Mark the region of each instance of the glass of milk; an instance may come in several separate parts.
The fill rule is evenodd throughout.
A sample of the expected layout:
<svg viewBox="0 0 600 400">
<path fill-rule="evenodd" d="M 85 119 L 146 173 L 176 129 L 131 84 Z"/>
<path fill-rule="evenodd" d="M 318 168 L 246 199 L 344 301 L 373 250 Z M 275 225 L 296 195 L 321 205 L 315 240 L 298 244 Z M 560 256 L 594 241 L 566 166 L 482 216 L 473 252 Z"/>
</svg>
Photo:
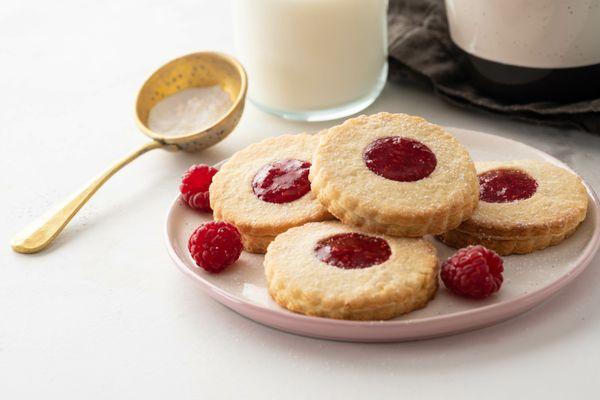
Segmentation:
<svg viewBox="0 0 600 400">
<path fill-rule="evenodd" d="M 351 115 L 369 106 L 379 95 L 385 84 L 387 73 L 387 10 L 388 0 L 233 0 L 234 36 L 238 55 L 247 71 L 249 79 L 249 99 L 260 108 L 268 112 L 290 119 L 316 121 L 335 119 Z"/>
</svg>

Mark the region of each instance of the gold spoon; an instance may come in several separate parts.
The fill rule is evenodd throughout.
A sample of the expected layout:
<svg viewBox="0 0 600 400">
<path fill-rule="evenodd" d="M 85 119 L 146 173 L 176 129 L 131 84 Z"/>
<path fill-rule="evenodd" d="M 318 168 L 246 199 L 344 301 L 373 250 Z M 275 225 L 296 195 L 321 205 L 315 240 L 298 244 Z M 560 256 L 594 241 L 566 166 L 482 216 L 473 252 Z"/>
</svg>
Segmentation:
<svg viewBox="0 0 600 400">
<path fill-rule="evenodd" d="M 51 243 L 80 209 L 107 180 L 123 167 L 141 155 L 153 149 L 162 148 L 169 150 L 182 150 L 188 152 L 196 152 L 211 146 L 225 138 L 236 126 L 243 112 L 247 85 L 247 77 L 241 64 L 230 56 L 215 52 L 198 52 L 178 58 L 166 64 L 151 75 L 139 91 L 136 102 L 136 122 L 141 131 L 153 140 L 120 160 L 94 180 L 85 188 L 34 221 L 14 237 L 11 243 L 13 250 L 20 253 L 34 253 L 43 249 Z M 183 89 L 218 85 L 230 95 L 233 104 L 225 115 L 210 127 L 198 132 L 192 132 L 175 136 L 167 136 L 149 129 L 147 122 L 149 113 L 153 106 L 162 99 Z"/>
</svg>

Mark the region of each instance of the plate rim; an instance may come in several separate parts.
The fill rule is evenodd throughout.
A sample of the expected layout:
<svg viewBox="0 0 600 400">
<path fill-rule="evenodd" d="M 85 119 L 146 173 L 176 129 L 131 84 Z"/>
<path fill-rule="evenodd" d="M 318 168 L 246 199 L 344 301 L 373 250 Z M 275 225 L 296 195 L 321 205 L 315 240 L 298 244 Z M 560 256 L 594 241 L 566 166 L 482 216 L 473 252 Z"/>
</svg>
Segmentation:
<svg viewBox="0 0 600 400">
<path fill-rule="evenodd" d="M 451 313 L 419 318 L 418 320 L 403 320 L 363 321 L 345 320 L 308 316 L 283 309 L 273 309 L 265 307 L 248 299 L 237 297 L 190 270 L 176 253 L 169 232 L 171 217 L 180 201 L 180 194 L 170 203 L 166 216 L 164 234 L 166 244 L 169 255 L 179 269 L 198 283 L 209 296 L 235 311 L 256 321 L 286 331 L 317 337 L 364 341 L 382 341 L 378 339 L 361 339 L 352 335 L 347 338 L 336 335 L 331 336 L 317 332 L 311 333 L 301 329 L 290 328 L 250 316 L 248 314 L 258 315 L 263 314 L 278 319 L 286 320 L 296 323 L 315 325 L 332 328 L 365 328 L 378 330 L 399 329 L 407 326 L 441 324 L 452 320 L 468 318 L 473 320 L 471 326 L 460 329 L 448 329 L 435 334 L 419 336 L 424 338 L 465 331 L 502 321 L 527 311 L 550 297 L 571 282 L 585 270 L 600 247 L 600 200 L 591 186 L 581 178 L 590 198 L 589 204 L 594 210 L 594 218 L 592 235 L 582 252 L 575 261 L 574 267 L 551 283 L 529 293 L 505 301 Z M 451 132 L 461 131 L 503 139 L 519 146 L 524 146 L 546 159 L 578 175 L 573 169 L 553 156 L 527 144 L 513 139 L 476 130 L 453 127 L 443 127 Z M 480 317 L 490 315 L 492 310 L 504 316 L 493 318 L 492 322 L 482 322 Z M 242 306 L 253 311 L 251 312 L 240 310 Z M 401 336 L 396 340 L 403 340 Z"/>
</svg>

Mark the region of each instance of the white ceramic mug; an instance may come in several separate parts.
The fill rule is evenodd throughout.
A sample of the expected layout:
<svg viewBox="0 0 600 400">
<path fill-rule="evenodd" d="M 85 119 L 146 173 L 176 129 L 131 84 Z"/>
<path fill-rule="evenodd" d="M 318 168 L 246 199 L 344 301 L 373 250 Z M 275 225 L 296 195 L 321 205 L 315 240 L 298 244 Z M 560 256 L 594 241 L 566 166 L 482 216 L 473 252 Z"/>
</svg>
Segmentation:
<svg viewBox="0 0 600 400">
<path fill-rule="evenodd" d="M 600 0 L 446 0 L 446 5 L 450 34 L 453 42 L 466 53 L 473 83 L 484 91 L 515 101 L 576 101 L 600 96 Z"/>
<path fill-rule="evenodd" d="M 454 43 L 468 53 L 484 59 L 511 65 L 536 68 L 561 68 L 586 66 L 600 63 L 600 0 L 446 0 L 447 11 L 451 37 Z"/>
</svg>

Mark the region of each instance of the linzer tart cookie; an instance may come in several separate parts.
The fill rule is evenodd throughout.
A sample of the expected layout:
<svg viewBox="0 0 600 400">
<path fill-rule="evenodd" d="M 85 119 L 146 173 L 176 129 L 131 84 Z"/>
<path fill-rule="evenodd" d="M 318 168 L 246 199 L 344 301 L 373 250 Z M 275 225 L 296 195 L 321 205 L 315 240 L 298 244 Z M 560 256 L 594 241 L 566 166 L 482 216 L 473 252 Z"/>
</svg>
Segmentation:
<svg viewBox="0 0 600 400">
<path fill-rule="evenodd" d="M 214 219 L 231 223 L 237 227 L 241 234 L 244 247 L 248 252 L 263 253 L 274 237 L 292 227 L 313 221 L 321 221 L 332 217 L 313 195 L 308 177 L 312 156 L 319 140 L 317 137 L 306 134 L 280 136 L 264 140 L 259 143 L 251 145 L 235 154 L 224 164 L 213 178 L 210 188 L 210 204 L 214 212 Z"/>
<path fill-rule="evenodd" d="M 528 253 L 558 244 L 573 233 L 586 216 L 588 201 L 587 192 L 579 177 L 568 171 L 547 162 L 528 160 L 505 162 L 480 162 L 476 163 L 480 185 L 480 201 L 478 207 L 470 218 L 455 229 L 440 235 L 439 239 L 450 246 L 459 248 L 472 244 L 481 244 L 503 255 Z"/>
<path fill-rule="evenodd" d="M 340 319 L 369 320 L 388 319 L 424 307 L 434 295 L 438 286 L 438 261 L 435 249 L 430 243 L 422 239 L 393 237 L 377 234 L 369 234 L 337 222 L 311 223 L 291 229 L 280 235 L 269 245 L 264 262 L 266 278 L 270 295 L 280 305 L 292 311 L 308 315 Z"/>
<path fill-rule="evenodd" d="M 379 113 L 371 116 L 359 116 L 330 129 L 322 137 L 314 157 L 310 175 L 313 192 L 332 214 L 348 225 L 356 226 L 369 231 L 398 236 L 418 237 L 427 234 L 438 234 L 456 227 L 471 215 L 478 202 L 479 192 L 475 167 L 466 149 L 451 135 L 438 126 L 427 122 L 423 118 L 400 114 Z"/>
</svg>

